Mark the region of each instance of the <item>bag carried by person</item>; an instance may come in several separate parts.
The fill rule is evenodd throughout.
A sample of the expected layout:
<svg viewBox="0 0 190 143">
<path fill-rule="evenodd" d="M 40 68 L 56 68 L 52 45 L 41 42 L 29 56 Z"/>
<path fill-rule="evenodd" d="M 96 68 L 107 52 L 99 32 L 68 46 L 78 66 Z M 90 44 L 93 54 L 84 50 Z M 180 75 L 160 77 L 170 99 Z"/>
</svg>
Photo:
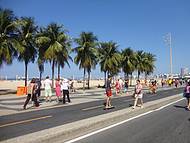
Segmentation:
<svg viewBox="0 0 190 143">
<path fill-rule="evenodd" d="M 190 98 L 190 86 L 186 86 L 184 92 L 183 93 L 183 97 Z"/>
<path fill-rule="evenodd" d="M 132 97 L 135 98 L 136 98 L 138 94 L 134 93 L 133 93 Z"/>
<path fill-rule="evenodd" d="M 183 97 L 186 97 L 186 92 L 184 92 L 183 95 Z"/>
</svg>

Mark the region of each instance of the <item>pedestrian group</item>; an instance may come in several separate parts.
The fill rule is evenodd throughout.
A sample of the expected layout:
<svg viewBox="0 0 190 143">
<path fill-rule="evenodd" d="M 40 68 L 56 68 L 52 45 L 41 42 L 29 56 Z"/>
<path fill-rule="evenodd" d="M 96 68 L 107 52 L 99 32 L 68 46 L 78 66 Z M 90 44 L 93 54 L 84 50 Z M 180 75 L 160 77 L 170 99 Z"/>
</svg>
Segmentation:
<svg viewBox="0 0 190 143">
<path fill-rule="evenodd" d="M 111 103 L 112 91 L 112 87 L 116 86 L 115 87 L 116 91 L 116 96 L 121 93 L 123 92 L 127 94 L 128 96 L 128 91 L 129 81 L 127 78 L 123 83 L 122 79 L 118 79 L 114 85 L 112 82 L 112 78 L 109 74 L 105 87 L 106 91 L 105 90 L 106 96 L 105 109 L 109 109 L 114 108 Z M 61 79 L 57 77 L 55 84 L 55 93 L 57 98 L 56 101 L 59 102 L 63 101 L 62 102 L 64 105 L 66 102 L 66 96 L 69 104 L 71 102 L 69 94 L 69 89 L 71 85 L 72 87 L 71 91 L 75 91 L 73 84 L 73 80 L 70 85 L 68 79 L 59 80 Z M 40 103 L 39 105 L 40 100 L 39 100 L 41 93 L 41 84 L 39 80 L 34 78 L 33 78 L 29 84 L 27 88 L 27 97 L 23 107 L 23 109 L 26 109 L 26 107 L 30 100 L 31 99 L 34 107 L 39 107 Z M 142 91 L 143 87 L 139 79 L 138 81 L 137 79 L 133 95 L 134 101 L 134 105 L 133 103 L 132 109 L 135 109 L 137 106 L 143 108 L 143 93 Z M 45 100 L 46 102 L 50 102 L 52 101 L 51 96 L 52 98 L 52 91 L 53 85 L 52 87 L 52 82 L 49 78 L 49 76 L 47 76 L 43 83 L 45 92 Z M 184 96 L 187 100 L 187 104 L 186 109 L 190 111 L 190 81 L 188 81 L 184 90 Z M 157 82 L 153 80 L 151 88 L 152 92 L 152 93 L 156 93 L 156 88 Z M 174 83 L 176 88 L 177 88 L 179 83 L 182 84 L 177 80 L 175 80 Z M 164 86 L 165 82 L 162 78 L 161 83 L 162 87 Z M 168 85 L 171 86 L 172 84 L 171 79 L 168 80 Z"/>
<path fill-rule="evenodd" d="M 26 109 L 26 107 L 30 100 L 31 98 L 34 107 L 38 107 L 40 106 L 39 102 L 40 104 L 41 87 L 41 84 L 39 80 L 34 78 L 33 78 L 29 84 L 28 83 L 27 90 L 27 97 L 23 107 L 23 109 Z M 69 103 L 71 102 L 69 92 L 69 86 L 70 88 L 69 80 L 66 79 L 60 80 L 60 78 L 57 78 L 55 84 L 55 92 L 57 99 L 56 101 L 59 102 L 61 102 L 61 99 L 63 104 L 67 103 L 66 102 L 65 98 L 67 97 L 68 104 Z M 45 94 L 45 102 L 51 102 L 52 100 L 52 91 L 53 85 L 52 87 L 52 82 L 49 78 L 49 76 L 47 76 L 43 83 Z M 61 98 L 62 96 L 62 99 Z"/>
</svg>

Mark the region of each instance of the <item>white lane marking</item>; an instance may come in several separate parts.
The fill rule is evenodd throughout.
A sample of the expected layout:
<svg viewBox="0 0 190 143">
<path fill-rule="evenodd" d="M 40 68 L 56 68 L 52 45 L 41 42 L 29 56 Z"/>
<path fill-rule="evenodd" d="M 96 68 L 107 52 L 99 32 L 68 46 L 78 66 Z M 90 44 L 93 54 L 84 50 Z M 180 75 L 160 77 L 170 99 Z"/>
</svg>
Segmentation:
<svg viewBox="0 0 190 143">
<path fill-rule="evenodd" d="M 98 105 L 100 106 L 95 106 L 83 109 L 82 110 L 84 111 L 96 109 L 102 107 L 104 107 L 104 105 Z"/>
<path fill-rule="evenodd" d="M 160 110 L 166 107 L 178 102 L 185 99 L 182 99 L 184 98 L 180 99 L 176 101 L 172 102 L 157 109 L 152 110 L 145 113 L 143 113 L 134 117 L 128 119 L 115 124 L 109 126 L 98 130 L 87 134 L 76 138 L 65 142 L 66 143 L 72 143 L 83 139 L 96 134 L 104 131 L 117 126 L 123 124 L 132 120 L 135 119 L 139 118 L 146 115 Z"/>
<path fill-rule="evenodd" d="M 171 105 L 180 101 L 184 100 L 184 98 L 180 99 L 176 101 L 172 102 L 161 107 L 156 109 L 153 110 L 156 111 L 162 110 L 162 109 L 167 107 Z"/>
<path fill-rule="evenodd" d="M 123 100 L 123 102 L 134 101 L 134 99 L 129 99 L 127 100 Z"/>
<path fill-rule="evenodd" d="M 165 91 L 162 93 L 166 94 L 164 93 L 169 93 L 171 91 Z"/>
<path fill-rule="evenodd" d="M 43 117 L 34 118 L 20 121 L 12 122 L 13 123 L 8 123 L 1 125 L 0 124 L 0 128 L 4 127 L 9 126 L 20 124 L 34 121 L 48 118 L 53 117 L 51 116 L 41 116 Z"/>
</svg>

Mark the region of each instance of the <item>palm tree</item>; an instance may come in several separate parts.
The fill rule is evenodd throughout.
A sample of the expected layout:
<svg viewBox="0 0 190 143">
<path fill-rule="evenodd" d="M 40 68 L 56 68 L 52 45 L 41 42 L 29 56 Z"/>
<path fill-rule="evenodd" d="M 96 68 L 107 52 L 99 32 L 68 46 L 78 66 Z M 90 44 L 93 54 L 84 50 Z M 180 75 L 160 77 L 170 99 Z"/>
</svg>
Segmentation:
<svg viewBox="0 0 190 143">
<path fill-rule="evenodd" d="M 54 85 L 54 68 L 56 64 L 59 60 L 58 55 L 60 55 L 60 53 L 65 54 L 63 55 L 70 53 L 68 52 L 64 52 L 70 50 L 67 48 L 69 47 L 65 45 L 67 40 L 66 39 L 65 30 L 63 29 L 63 25 L 59 25 L 55 23 L 52 23 L 48 25 L 47 28 L 43 28 L 43 30 L 41 31 L 39 36 L 37 37 L 36 42 L 38 44 L 43 45 L 48 48 L 45 51 L 44 56 L 45 60 L 49 61 L 52 65 L 52 85 Z M 67 55 L 66 58 L 68 57 Z"/>
<path fill-rule="evenodd" d="M 43 40 L 45 41 L 41 40 L 40 42 L 39 38 L 42 36 L 43 36 L 44 33 L 43 28 L 40 28 L 37 34 L 36 33 L 35 41 L 38 53 L 38 58 L 37 62 L 40 75 L 39 74 L 40 82 L 41 84 L 42 74 L 44 71 L 44 64 L 46 61 L 45 56 L 44 58 L 45 54 L 45 50 L 46 51 L 48 47 L 47 42 L 47 40 Z"/>
<path fill-rule="evenodd" d="M 44 71 L 44 60 L 38 57 L 38 62 L 37 60 L 38 67 L 40 74 L 39 79 L 41 84 L 42 74 Z"/>
<path fill-rule="evenodd" d="M 131 48 L 127 48 L 123 50 L 122 53 L 122 68 L 124 72 L 127 79 L 129 78 L 129 74 L 132 74 L 134 72 L 135 68 L 134 64 L 135 62 L 135 58 L 133 50 Z"/>
<path fill-rule="evenodd" d="M 57 53 L 56 66 L 57 64 L 58 72 L 58 79 L 60 76 L 60 70 L 62 67 L 63 69 L 66 63 L 70 68 L 69 60 L 72 61 L 73 61 L 71 56 L 69 56 L 69 55 L 71 51 L 71 42 L 68 36 L 66 34 L 64 38 L 63 36 L 62 44 L 63 42 L 63 47 L 61 52 Z"/>
<path fill-rule="evenodd" d="M 91 32 L 82 32 L 79 37 L 80 38 L 76 38 L 75 41 L 76 42 L 78 46 L 75 49 L 74 47 L 74 52 L 77 54 L 74 59 L 74 61 L 78 66 L 79 64 L 79 69 L 83 68 L 84 69 L 83 84 L 83 91 L 85 88 L 85 78 L 86 70 L 89 74 L 88 79 L 88 87 L 89 89 L 89 85 L 90 73 L 92 68 L 95 68 L 95 66 L 97 62 L 97 54 L 96 45 L 97 37 Z"/>
<path fill-rule="evenodd" d="M 17 26 L 16 30 L 17 38 L 14 42 L 14 46 L 15 46 L 18 52 L 18 60 L 20 61 L 24 61 L 25 69 L 25 86 L 27 86 L 27 77 L 28 63 L 33 61 L 34 63 L 37 52 L 35 48 L 35 40 L 34 38 L 37 31 L 37 28 L 34 23 L 34 19 L 30 17 L 21 17 L 21 19 L 20 19 L 16 22 Z"/>
<path fill-rule="evenodd" d="M 139 79 L 141 72 L 142 74 L 145 70 L 146 61 L 147 59 L 144 52 L 141 50 L 142 51 L 137 51 L 135 54 L 135 58 L 136 58 L 135 62 L 135 66 L 137 71 L 138 76 L 136 77 Z"/>
<path fill-rule="evenodd" d="M 106 79 L 107 75 L 111 74 L 114 75 L 112 74 L 117 74 L 119 72 L 121 61 L 121 55 L 118 50 L 118 45 L 115 43 L 111 41 L 109 42 L 104 42 L 100 43 L 100 48 L 98 49 L 99 51 L 99 56 L 101 71 L 103 71 L 105 76 L 105 86 L 106 84 Z"/>
<path fill-rule="evenodd" d="M 14 56 L 16 56 L 16 51 L 12 44 L 13 40 L 15 37 L 14 33 L 15 33 L 15 23 L 16 18 L 13 13 L 13 11 L 6 9 L 1 9 L 0 7 L 0 67 L 3 63 L 3 62 L 7 64 L 11 64 Z"/>
<path fill-rule="evenodd" d="M 154 63 L 156 60 L 155 56 L 156 58 L 156 56 L 150 53 L 145 53 L 145 59 L 146 57 L 145 66 L 145 72 L 144 70 L 145 74 L 145 80 L 146 80 L 148 75 L 152 73 L 153 73 L 155 67 Z"/>
<path fill-rule="evenodd" d="M 88 83 L 87 81 L 88 85 L 88 90 L 90 87 L 90 74 L 92 69 L 96 69 L 95 68 L 98 62 L 98 56 L 97 49 L 95 48 L 91 48 L 91 51 L 89 52 L 89 56 L 91 59 L 91 64 L 89 64 L 88 68 L 87 66 L 88 78 Z"/>
</svg>

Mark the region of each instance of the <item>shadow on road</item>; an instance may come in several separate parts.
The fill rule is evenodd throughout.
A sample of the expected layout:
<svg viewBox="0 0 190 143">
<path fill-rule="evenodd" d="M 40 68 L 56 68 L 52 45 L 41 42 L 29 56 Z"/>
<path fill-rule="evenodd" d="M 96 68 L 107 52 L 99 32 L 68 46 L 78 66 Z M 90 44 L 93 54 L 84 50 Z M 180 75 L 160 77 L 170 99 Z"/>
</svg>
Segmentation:
<svg viewBox="0 0 190 143">
<path fill-rule="evenodd" d="M 174 105 L 174 107 L 179 108 L 187 109 L 186 108 L 186 106 L 184 106 Z"/>
</svg>

